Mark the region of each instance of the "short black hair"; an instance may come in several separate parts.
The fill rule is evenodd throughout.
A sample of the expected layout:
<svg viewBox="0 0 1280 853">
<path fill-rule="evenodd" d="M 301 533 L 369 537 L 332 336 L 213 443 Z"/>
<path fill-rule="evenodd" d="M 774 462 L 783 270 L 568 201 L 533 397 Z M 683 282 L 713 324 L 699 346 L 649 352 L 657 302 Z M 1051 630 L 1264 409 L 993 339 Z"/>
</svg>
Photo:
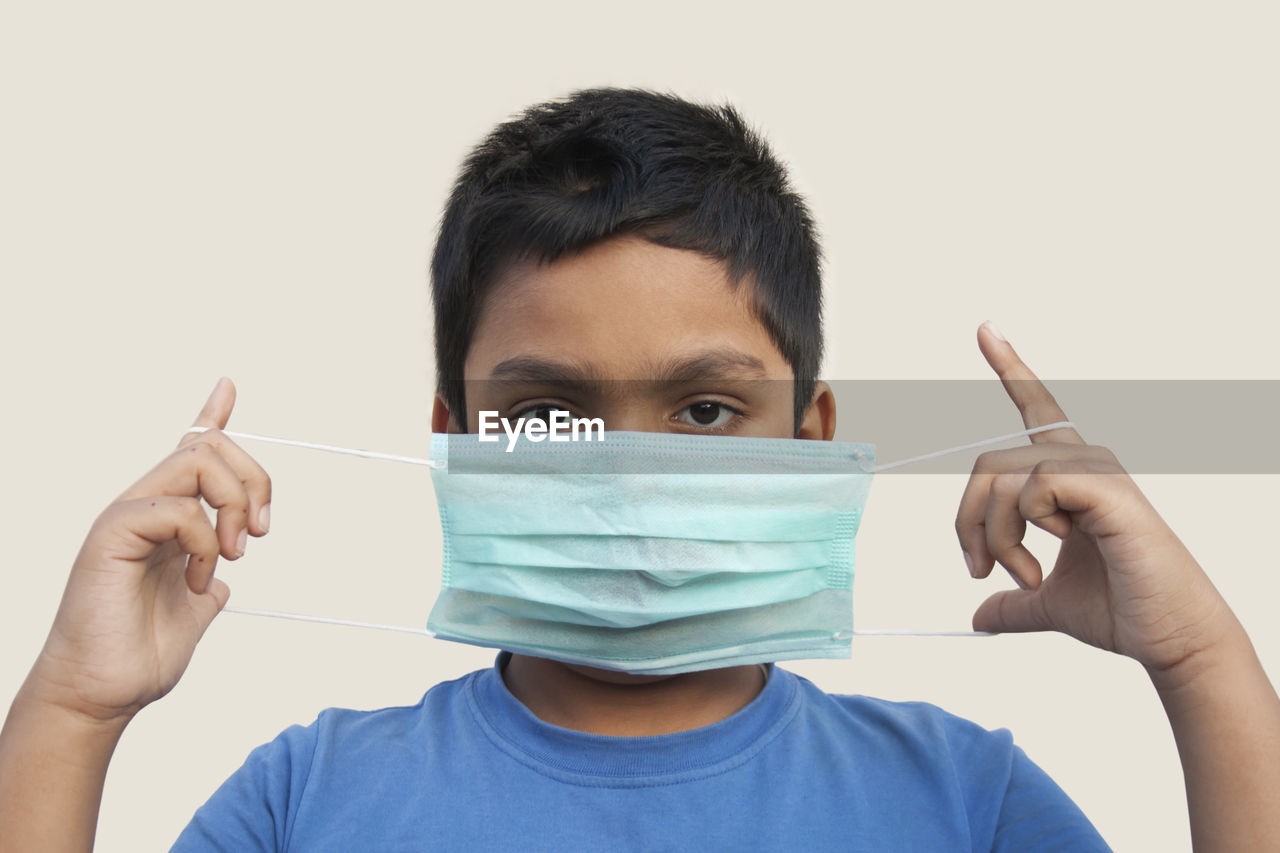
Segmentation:
<svg viewBox="0 0 1280 853">
<path fill-rule="evenodd" d="M 466 430 L 463 367 L 487 291 L 504 266 L 527 257 L 546 263 L 614 235 L 636 234 L 664 247 L 694 250 L 726 264 L 732 282 L 751 282 L 756 313 L 794 373 L 796 430 L 813 395 L 822 353 L 821 253 L 815 227 L 803 200 L 791 189 L 784 167 L 733 107 L 696 104 L 672 95 L 637 89 L 596 88 L 530 107 L 518 116 L 497 126 L 467 157 L 444 211 L 432 262 L 435 345 L 438 387 L 451 411 Z"/>
</svg>

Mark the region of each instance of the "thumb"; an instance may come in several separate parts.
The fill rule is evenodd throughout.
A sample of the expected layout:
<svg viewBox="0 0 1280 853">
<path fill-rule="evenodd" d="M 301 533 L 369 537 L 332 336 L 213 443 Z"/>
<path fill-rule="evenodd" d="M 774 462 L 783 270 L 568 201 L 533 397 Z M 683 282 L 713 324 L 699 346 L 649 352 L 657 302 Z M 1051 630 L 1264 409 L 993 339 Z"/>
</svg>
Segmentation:
<svg viewBox="0 0 1280 853">
<path fill-rule="evenodd" d="M 995 632 L 1028 632 L 1053 630 L 1043 605 L 1043 599 L 1036 590 L 1006 590 L 995 593 L 984 601 L 975 612 L 972 621 L 974 631 Z"/>
<path fill-rule="evenodd" d="M 191 608 L 196 617 L 201 637 L 217 615 L 226 605 L 229 600 L 230 592 L 229 586 L 221 579 L 213 578 L 204 594 L 196 594 L 187 589 L 187 594 L 190 601 Z"/>
</svg>

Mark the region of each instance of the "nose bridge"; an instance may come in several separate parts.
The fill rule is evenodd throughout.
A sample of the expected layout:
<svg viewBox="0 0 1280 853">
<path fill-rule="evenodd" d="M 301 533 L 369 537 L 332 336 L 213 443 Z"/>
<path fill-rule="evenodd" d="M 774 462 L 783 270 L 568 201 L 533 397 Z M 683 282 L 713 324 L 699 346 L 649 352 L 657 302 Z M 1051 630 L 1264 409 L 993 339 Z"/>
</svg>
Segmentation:
<svg viewBox="0 0 1280 853">
<path fill-rule="evenodd" d="M 660 384 L 642 380 L 616 380 L 608 383 L 600 398 L 601 405 L 598 416 L 603 418 L 606 430 L 617 431 L 666 432 L 670 427 L 662 396 L 659 392 Z"/>
</svg>

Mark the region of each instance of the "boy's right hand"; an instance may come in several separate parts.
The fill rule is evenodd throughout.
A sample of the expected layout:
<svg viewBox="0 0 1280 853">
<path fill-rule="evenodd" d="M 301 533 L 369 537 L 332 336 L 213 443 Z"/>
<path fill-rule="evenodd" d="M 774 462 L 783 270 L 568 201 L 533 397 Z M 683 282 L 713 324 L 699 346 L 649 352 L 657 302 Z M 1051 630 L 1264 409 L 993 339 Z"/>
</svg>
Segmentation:
<svg viewBox="0 0 1280 853">
<path fill-rule="evenodd" d="M 219 555 L 232 560 L 243 555 L 248 535 L 265 536 L 269 523 L 270 479 L 262 467 L 223 433 L 235 402 L 235 387 L 225 378 L 220 380 L 194 423 L 209 431 L 184 436 L 177 449 L 112 503 L 95 521 L 74 563 L 51 632 L 25 687 L 35 699 L 102 722 L 126 723 L 142 707 L 166 694 L 180 679 L 202 634 L 229 598 L 229 587 L 213 576 Z M 216 526 L 210 523 L 200 499 L 216 510 Z"/>
</svg>

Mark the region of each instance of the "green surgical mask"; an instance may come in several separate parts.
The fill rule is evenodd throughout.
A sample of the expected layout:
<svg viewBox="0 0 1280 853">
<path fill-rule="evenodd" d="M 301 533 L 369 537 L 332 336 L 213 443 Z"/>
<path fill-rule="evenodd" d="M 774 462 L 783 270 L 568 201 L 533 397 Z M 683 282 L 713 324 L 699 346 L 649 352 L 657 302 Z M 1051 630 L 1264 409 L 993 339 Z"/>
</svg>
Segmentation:
<svg viewBox="0 0 1280 853">
<path fill-rule="evenodd" d="M 654 433 L 606 432 L 600 441 L 517 443 L 513 449 L 464 434 L 434 434 L 430 458 L 444 466 L 432 470 L 444 537 L 443 588 L 427 624 L 438 637 L 562 661 L 634 673 L 663 674 L 790 659 L 848 657 L 851 637 L 854 540 L 872 479 L 874 448 L 867 444 Z"/>
<path fill-rule="evenodd" d="M 870 444 L 655 433 L 605 432 L 601 441 L 559 442 L 547 435 L 519 442 L 483 441 L 476 435 L 434 434 L 429 460 L 231 431 L 229 436 L 430 467 L 444 531 L 443 589 L 424 629 L 274 611 L 225 607 L 224 612 L 421 634 L 632 673 L 663 674 L 790 659 L 848 657 L 852 635 L 976 636 L 967 631 L 855 630 L 851 627 L 854 542 L 873 473 L 1072 425 L 1065 420 L 877 466 Z"/>
</svg>

